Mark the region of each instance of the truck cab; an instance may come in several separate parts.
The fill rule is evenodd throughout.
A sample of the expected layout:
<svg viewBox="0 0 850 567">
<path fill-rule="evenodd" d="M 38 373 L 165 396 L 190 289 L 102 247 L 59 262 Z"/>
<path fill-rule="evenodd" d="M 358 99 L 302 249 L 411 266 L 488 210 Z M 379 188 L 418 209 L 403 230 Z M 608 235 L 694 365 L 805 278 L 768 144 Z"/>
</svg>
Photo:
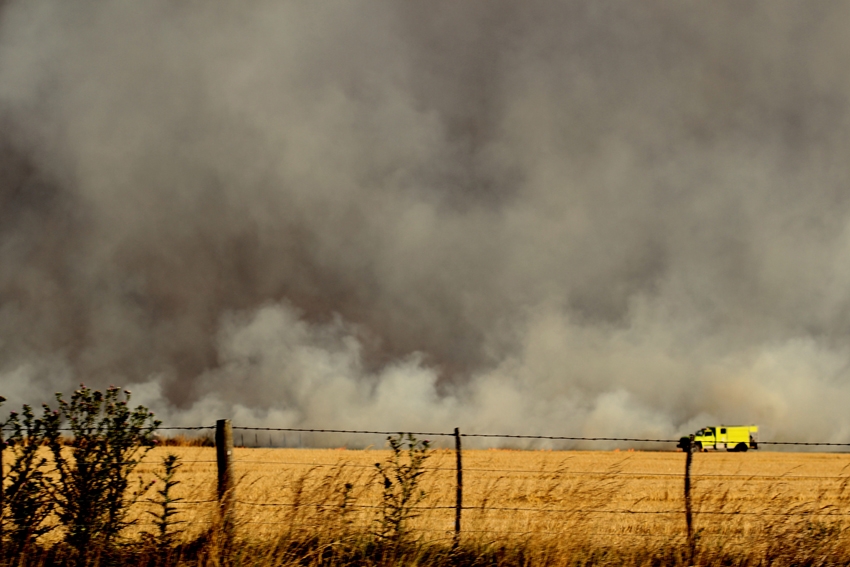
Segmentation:
<svg viewBox="0 0 850 567">
<path fill-rule="evenodd" d="M 689 442 L 691 442 L 694 450 L 701 451 L 725 449 L 729 451 L 740 452 L 758 448 L 758 427 L 754 425 L 736 426 L 721 425 L 705 427 L 695 432 L 691 441 L 690 436 L 681 438 L 678 447 L 686 450 Z"/>
</svg>

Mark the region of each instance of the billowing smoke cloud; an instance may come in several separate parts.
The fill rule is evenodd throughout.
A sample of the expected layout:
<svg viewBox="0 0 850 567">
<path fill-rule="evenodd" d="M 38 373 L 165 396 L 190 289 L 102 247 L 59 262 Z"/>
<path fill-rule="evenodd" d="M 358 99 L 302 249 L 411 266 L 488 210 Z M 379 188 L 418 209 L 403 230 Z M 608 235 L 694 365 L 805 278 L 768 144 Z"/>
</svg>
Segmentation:
<svg viewBox="0 0 850 567">
<path fill-rule="evenodd" d="M 762 3 L 450 2 L 223 2 L 7 0 L 0 10 L 0 389 L 14 402 L 40 402 L 77 384 L 127 384 L 170 423 L 194 424 L 229 416 L 242 425 L 401 428 L 574 435 L 672 436 L 714 422 L 759 422 L 766 438 L 850 442 L 850 140 L 848 7 L 838 4 Z"/>
</svg>

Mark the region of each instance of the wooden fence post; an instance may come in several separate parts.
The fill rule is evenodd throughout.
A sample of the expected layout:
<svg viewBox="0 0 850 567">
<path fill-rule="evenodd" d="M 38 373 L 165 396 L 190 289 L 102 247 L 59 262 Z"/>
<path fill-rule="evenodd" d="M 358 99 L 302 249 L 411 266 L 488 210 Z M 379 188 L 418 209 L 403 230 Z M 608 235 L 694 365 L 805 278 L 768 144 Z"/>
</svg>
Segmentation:
<svg viewBox="0 0 850 567">
<path fill-rule="evenodd" d="M 230 540 L 233 525 L 232 514 L 234 495 L 233 452 L 233 439 L 231 421 L 226 419 L 217 420 L 215 437 L 218 477 L 218 497 L 220 518 L 226 541 Z"/>
<path fill-rule="evenodd" d="M 686 445 L 686 457 L 684 487 L 685 515 L 687 534 L 687 542 L 689 557 L 689 564 L 692 564 L 695 552 L 695 541 L 693 529 L 692 514 L 691 487 L 691 470 L 693 455 L 694 435 L 690 435 Z"/>
<path fill-rule="evenodd" d="M 463 505 L 463 480 L 461 436 L 458 428 L 454 428 L 456 456 L 456 472 L 457 476 L 456 491 L 455 529 L 453 546 L 456 550 L 459 545 L 461 530 L 462 507 Z"/>
</svg>

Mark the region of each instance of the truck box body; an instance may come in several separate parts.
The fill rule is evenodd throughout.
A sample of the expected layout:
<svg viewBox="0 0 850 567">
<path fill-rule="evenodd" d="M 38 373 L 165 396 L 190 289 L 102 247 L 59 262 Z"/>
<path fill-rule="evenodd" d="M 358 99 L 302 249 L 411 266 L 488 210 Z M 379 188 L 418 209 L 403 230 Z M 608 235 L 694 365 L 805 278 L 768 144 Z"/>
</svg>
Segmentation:
<svg viewBox="0 0 850 567">
<path fill-rule="evenodd" d="M 745 451 L 758 448 L 758 426 L 752 425 L 737 426 L 721 425 L 702 428 L 694 434 L 692 442 L 695 450 L 724 449 L 731 451 Z M 678 446 L 685 449 L 689 437 L 682 437 Z"/>
</svg>

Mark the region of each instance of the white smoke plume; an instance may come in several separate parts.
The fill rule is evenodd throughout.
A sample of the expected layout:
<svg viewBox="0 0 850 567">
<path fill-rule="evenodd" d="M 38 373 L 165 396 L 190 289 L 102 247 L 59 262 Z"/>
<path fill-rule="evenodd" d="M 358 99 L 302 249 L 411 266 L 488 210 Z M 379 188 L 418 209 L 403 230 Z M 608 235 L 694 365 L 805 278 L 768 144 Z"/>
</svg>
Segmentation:
<svg viewBox="0 0 850 567">
<path fill-rule="evenodd" d="M 228 416 L 241 425 L 489 432 L 581 436 L 672 437 L 710 423 L 759 423 L 766 439 L 850 442 L 850 161 L 847 7 L 839 4 L 764 3 L 464 2 L 224 2 L 8 0 L 0 4 L 0 391 L 12 404 L 41 402 L 80 383 L 127 385 L 170 424 L 198 425 Z"/>
</svg>

